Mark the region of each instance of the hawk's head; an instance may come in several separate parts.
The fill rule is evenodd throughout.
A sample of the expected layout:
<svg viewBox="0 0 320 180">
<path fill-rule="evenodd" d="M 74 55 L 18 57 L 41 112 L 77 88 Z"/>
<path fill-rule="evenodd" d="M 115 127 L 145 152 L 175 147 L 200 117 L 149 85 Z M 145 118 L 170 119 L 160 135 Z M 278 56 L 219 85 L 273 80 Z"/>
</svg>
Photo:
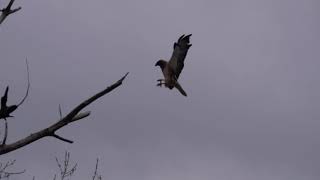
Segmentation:
<svg viewBox="0 0 320 180">
<path fill-rule="evenodd" d="M 167 63 L 167 62 L 161 59 L 160 60 L 159 59 L 155 65 L 156 66 L 160 66 L 161 69 L 164 69 Z"/>
</svg>

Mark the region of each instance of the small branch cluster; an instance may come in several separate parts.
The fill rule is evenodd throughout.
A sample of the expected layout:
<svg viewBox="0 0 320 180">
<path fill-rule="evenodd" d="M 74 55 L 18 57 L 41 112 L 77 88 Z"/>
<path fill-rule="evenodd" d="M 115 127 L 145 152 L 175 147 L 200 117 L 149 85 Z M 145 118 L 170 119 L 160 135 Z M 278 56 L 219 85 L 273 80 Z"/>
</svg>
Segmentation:
<svg viewBox="0 0 320 180">
<path fill-rule="evenodd" d="M 77 163 L 71 166 L 70 166 L 69 162 L 70 164 L 70 153 L 66 151 L 65 154 L 63 162 L 60 162 L 57 157 L 55 159 L 60 172 L 60 180 L 64 180 L 64 179 L 72 176 L 76 170 L 77 166 Z M 57 177 L 55 174 L 54 179 L 55 180 L 56 180 L 56 176 Z"/>
<path fill-rule="evenodd" d="M 71 165 L 71 162 L 70 157 L 71 153 L 67 151 L 66 151 L 64 155 L 64 159 L 61 161 L 56 157 L 55 156 L 55 160 L 59 169 L 59 175 L 55 174 L 53 178 L 53 180 L 57 180 L 59 177 L 59 180 L 63 180 L 68 179 L 70 180 L 72 176 L 73 176 L 77 169 L 77 163 Z M 102 176 L 98 173 L 99 162 L 99 158 L 97 158 L 93 175 L 92 176 L 92 180 L 102 180 Z M 33 180 L 35 180 L 36 179 L 34 175 L 33 178 Z M 57 176 L 61 175 L 60 176 L 60 177 Z"/>
<path fill-rule="evenodd" d="M 14 165 L 16 161 L 17 160 L 10 160 L 12 161 L 8 161 L 5 163 L 0 163 L 0 179 L 9 179 L 10 176 L 15 175 L 21 174 L 25 172 L 25 170 L 12 172 L 8 171 L 9 168 L 13 166 L 14 166 Z"/>
</svg>

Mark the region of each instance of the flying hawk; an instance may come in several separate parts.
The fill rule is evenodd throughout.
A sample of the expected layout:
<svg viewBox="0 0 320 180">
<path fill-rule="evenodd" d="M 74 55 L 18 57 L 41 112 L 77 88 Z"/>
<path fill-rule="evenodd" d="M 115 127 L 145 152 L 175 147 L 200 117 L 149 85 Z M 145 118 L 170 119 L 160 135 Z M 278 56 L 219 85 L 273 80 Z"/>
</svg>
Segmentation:
<svg viewBox="0 0 320 180">
<path fill-rule="evenodd" d="M 156 85 L 161 87 L 164 84 L 166 88 L 173 89 L 173 87 L 177 88 L 182 95 L 187 96 L 186 92 L 185 92 L 181 86 L 178 81 L 179 76 L 184 66 L 184 61 L 188 51 L 188 49 L 193 45 L 188 43 L 190 43 L 190 37 L 192 34 L 186 35 L 188 36 L 182 35 L 178 40 L 178 41 L 174 43 L 173 50 L 174 48 L 171 58 L 168 62 L 162 59 L 158 60 L 155 66 L 160 66 L 164 76 L 164 79 L 160 79 L 156 81 L 160 82 Z"/>
</svg>

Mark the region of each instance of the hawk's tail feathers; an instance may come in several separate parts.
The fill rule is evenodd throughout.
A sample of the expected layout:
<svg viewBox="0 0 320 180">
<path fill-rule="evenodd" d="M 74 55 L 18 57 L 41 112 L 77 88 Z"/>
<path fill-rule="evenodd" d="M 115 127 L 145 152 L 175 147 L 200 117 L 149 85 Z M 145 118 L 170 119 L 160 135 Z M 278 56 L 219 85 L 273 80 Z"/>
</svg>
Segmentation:
<svg viewBox="0 0 320 180">
<path fill-rule="evenodd" d="M 175 86 L 179 91 L 182 95 L 187 96 L 187 94 L 186 93 L 178 82 L 177 83 L 176 81 Z"/>
</svg>

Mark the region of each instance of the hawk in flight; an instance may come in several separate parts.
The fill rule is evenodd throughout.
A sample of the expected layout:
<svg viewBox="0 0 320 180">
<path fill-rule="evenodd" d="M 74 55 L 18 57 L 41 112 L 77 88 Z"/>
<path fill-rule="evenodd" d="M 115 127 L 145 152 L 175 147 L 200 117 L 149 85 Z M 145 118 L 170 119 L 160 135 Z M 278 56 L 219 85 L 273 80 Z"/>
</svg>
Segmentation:
<svg viewBox="0 0 320 180">
<path fill-rule="evenodd" d="M 164 79 L 160 79 L 156 81 L 160 82 L 156 85 L 161 87 L 164 84 L 166 88 L 173 89 L 173 87 L 177 88 L 182 95 L 187 96 L 186 92 L 185 92 L 181 86 L 178 81 L 179 76 L 184 66 L 184 61 L 188 51 L 192 44 L 188 44 L 190 43 L 190 37 L 192 34 L 186 35 L 188 36 L 183 35 L 179 38 L 177 42 L 174 43 L 173 50 L 174 48 L 171 58 L 168 62 L 164 60 L 160 59 L 155 65 L 160 67 L 164 76 Z"/>
</svg>

